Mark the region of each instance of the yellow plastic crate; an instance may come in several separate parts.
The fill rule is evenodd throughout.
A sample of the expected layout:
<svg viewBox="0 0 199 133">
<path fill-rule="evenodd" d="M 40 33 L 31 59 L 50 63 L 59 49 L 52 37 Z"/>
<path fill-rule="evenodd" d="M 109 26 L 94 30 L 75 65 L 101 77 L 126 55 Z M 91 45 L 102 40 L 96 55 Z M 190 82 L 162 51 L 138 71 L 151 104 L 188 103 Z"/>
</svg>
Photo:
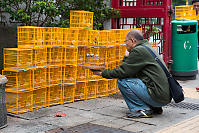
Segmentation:
<svg viewBox="0 0 199 133">
<path fill-rule="evenodd" d="M 47 69 L 47 86 L 57 85 L 62 84 L 62 66 L 49 66 Z"/>
<path fill-rule="evenodd" d="M 86 54 L 85 52 L 86 57 L 85 58 L 85 63 L 88 64 L 92 64 L 90 63 L 94 64 L 98 64 L 100 59 L 99 58 L 99 51 L 100 47 L 96 46 L 87 46 L 86 49 Z"/>
<path fill-rule="evenodd" d="M 33 66 L 32 59 L 32 49 L 27 49 L 11 48 L 4 48 L 4 68 L 15 69 L 25 68 L 29 68 Z"/>
<path fill-rule="evenodd" d="M 99 39 L 98 44 L 101 46 L 106 46 L 110 43 L 109 40 L 110 31 L 106 30 L 101 30 L 103 31 L 99 31 Z"/>
<path fill-rule="evenodd" d="M 178 20 L 186 20 L 190 19 L 195 20 L 196 18 L 196 11 L 194 10 L 192 5 L 185 5 L 183 6 L 175 6 L 175 19 Z"/>
<path fill-rule="evenodd" d="M 33 90 L 33 109 L 37 109 L 47 107 L 47 103 L 45 102 L 47 102 L 46 97 L 47 99 L 47 89 L 45 86 L 44 88 L 40 88 L 35 90 Z"/>
<path fill-rule="evenodd" d="M 105 63 L 106 62 L 107 52 L 107 47 L 105 46 L 100 46 L 99 49 L 99 63 Z"/>
<path fill-rule="evenodd" d="M 26 112 L 33 111 L 33 92 L 31 91 L 22 91 L 19 93 L 9 92 L 5 92 L 5 101 L 7 109 L 7 113 L 8 112 L 16 114 L 24 113 Z"/>
<path fill-rule="evenodd" d="M 75 90 L 76 84 L 63 84 L 62 88 L 63 86 L 63 93 L 62 91 L 63 95 L 63 103 L 74 102 Z"/>
<path fill-rule="evenodd" d="M 115 79 L 108 79 L 108 94 L 112 94 L 116 93 L 116 87 L 117 83 Z"/>
<path fill-rule="evenodd" d="M 47 55 L 46 48 L 42 46 L 40 47 L 35 47 L 32 49 L 33 53 L 33 66 L 40 66 L 38 67 L 43 66 L 47 66 Z"/>
<path fill-rule="evenodd" d="M 107 53 L 106 59 L 105 62 L 111 62 L 116 60 L 116 46 L 114 45 L 110 45 L 106 47 Z"/>
<path fill-rule="evenodd" d="M 126 50 L 126 45 L 124 44 L 120 44 L 120 49 L 119 47 L 120 51 L 120 58 L 118 59 L 123 60 Z"/>
<path fill-rule="evenodd" d="M 47 76 L 46 77 L 47 72 L 47 67 L 45 66 L 43 67 L 38 67 L 34 68 L 32 72 L 33 72 L 32 75 L 32 85 L 34 89 L 42 88 L 46 86 L 47 82 L 47 78 L 46 80 Z"/>
<path fill-rule="evenodd" d="M 62 58 L 62 65 L 77 65 L 77 61 L 78 47 L 76 46 L 64 46 L 63 52 L 62 55 L 63 53 Z"/>
<path fill-rule="evenodd" d="M 77 59 L 77 64 L 80 65 L 85 63 L 85 58 L 86 50 L 86 46 L 78 46 L 78 50 Z"/>
<path fill-rule="evenodd" d="M 77 65 L 66 65 L 62 67 L 63 77 L 62 75 L 63 79 L 62 77 L 63 80 L 62 83 L 65 84 L 71 83 L 75 84 L 76 83 L 77 73 Z"/>
<path fill-rule="evenodd" d="M 79 27 L 84 28 L 93 29 L 93 17 L 94 13 L 93 12 L 77 10 L 72 10 L 74 11 L 70 11 L 70 28 L 81 28 Z"/>
<path fill-rule="evenodd" d="M 98 88 L 97 93 L 97 97 L 108 96 L 109 95 L 108 92 L 108 80 L 106 79 L 102 79 L 98 81 Z"/>
<path fill-rule="evenodd" d="M 98 84 L 98 80 L 89 80 L 87 83 L 86 99 L 90 99 L 98 97 L 97 96 Z"/>
<path fill-rule="evenodd" d="M 159 50 L 158 43 L 157 42 L 151 42 L 151 47 L 153 47 L 159 54 Z"/>
<path fill-rule="evenodd" d="M 3 70 L 3 75 L 7 77 L 8 81 L 6 84 L 6 86 L 5 90 L 8 92 L 19 93 L 17 92 L 24 91 L 28 91 L 33 90 L 32 81 L 32 70 L 28 69 L 22 69 L 17 71 Z"/>
<path fill-rule="evenodd" d="M 82 65 L 78 65 L 77 68 L 77 77 L 76 81 L 78 82 L 82 81 L 86 81 L 87 79 L 87 73 L 86 69 L 84 69 L 83 70 Z"/>
<path fill-rule="evenodd" d="M 56 84 L 58 85 L 53 85 L 49 87 L 47 87 L 47 105 L 49 106 L 59 104 L 63 103 L 62 102 L 62 93 L 63 95 L 62 89 L 62 85 L 60 84 Z"/>
<path fill-rule="evenodd" d="M 62 65 L 62 60 L 63 59 L 62 55 L 63 57 L 64 47 L 60 46 L 53 46 L 51 47 L 47 47 L 47 64 L 50 65 Z"/>
<path fill-rule="evenodd" d="M 121 53 L 120 48 L 120 44 L 117 44 L 115 45 L 116 47 L 115 53 L 116 51 L 115 56 L 116 54 L 115 60 L 120 60 L 120 53 L 121 55 L 120 51 Z"/>
<path fill-rule="evenodd" d="M 124 40 L 123 39 L 123 34 L 122 29 L 111 29 L 110 31 L 114 33 L 113 35 L 115 36 L 115 43 L 118 44 L 123 44 Z"/>
<path fill-rule="evenodd" d="M 99 31 L 97 30 L 89 30 L 89 34 L 88 38 L 89 42 L 88 40 L 88 45 L 93 46 L 98 46 L 99 36 Z"/>
<path fill-rule="evenodd" d="M 72 46 L 78 46 L 78 42 L 79 38 L 78 40 L 79 35 L 79 31 L 80 29 L 69 28 L 68 30 L 67 39 L 67 45 Z"/>
<path fill-rule="evenodd" d="M 85 100 L 86 98 L 87 86 L 86 81 L 82 81 L 84 82 L 76 82 L 75 95 L 75 100 L 74 98 L 75 102 L 77 100 Z"/>
<path fill-rule="evenodd" d="M 62 28 L 63 34 L 63 46 L 64 46 L 68 45 L 67 40 L 68 42 L 68 31 L 69 33 L 68 29 L 70 28 Z"/>
<path fill-rule="evenodd" d="M 63 29 L 59 27 L 44 27 L 43 33 L 44 45 L 47 46 L 62 46 L 63 44 Z"/>
<path fill-rule="evenodd" d="M 89 30 L 87 29 L 81 29 L 79 30 L 78 41 L 78 46 L 87 46 L 88 44 L 88 38 Z"/>
<path fill-rule="evenodd" d="M 43 27 L 27 26 L 18 26 L 17 28 L 17 32 L 18 38 L 17 36 L 18 45 L 19 47 L 23 46 L 21 47 L 26 46 L 42 46 L 43 44 L 43 29 L 44 29 Z"/>
<path fill-rule="evenodd" d="M 114 79 L 116 83 L 116 89 L 115 93 L 119 93 L 120 91 L 118 87 L 117 80 L 118 79 Z"/>
</svg>

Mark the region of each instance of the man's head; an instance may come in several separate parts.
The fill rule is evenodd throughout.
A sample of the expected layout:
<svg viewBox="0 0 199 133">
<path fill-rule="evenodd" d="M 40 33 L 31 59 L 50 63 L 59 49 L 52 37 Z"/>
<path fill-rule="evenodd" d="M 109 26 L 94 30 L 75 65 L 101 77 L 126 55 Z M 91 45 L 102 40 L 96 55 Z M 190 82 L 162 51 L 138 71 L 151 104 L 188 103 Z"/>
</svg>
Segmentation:
<svg viewBox="0 0 199 133">
<path fill-rule="evenodd" d="M 197 16 L 199 13 L 199 0 L 194 0 L 192 1 L 193 9 L 197 11 L 196 12 Z"/>
<path fill-rule="evenodd" d="M 133 30 L 129 32 L 128 31 L 125 42 L 126 44 L 127 51 L 130 52 L 133 47 L 135 47 L 135 46 L 139 41 L 144 40 L 144 38 L 142 32 L 139 30 Z"/>
</svg>

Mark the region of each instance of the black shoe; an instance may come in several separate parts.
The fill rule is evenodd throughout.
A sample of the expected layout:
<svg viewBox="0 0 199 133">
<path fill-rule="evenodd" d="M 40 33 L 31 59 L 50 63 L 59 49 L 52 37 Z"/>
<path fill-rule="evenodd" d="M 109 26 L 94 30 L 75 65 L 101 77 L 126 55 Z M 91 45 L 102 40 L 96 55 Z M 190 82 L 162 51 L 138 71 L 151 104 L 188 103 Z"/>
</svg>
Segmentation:
<svg viewBox="0 0 199 133">
<path fill-rule="evenodd" d="M 163 112 L 163 111 L 162 107 L 151 107 L 151 109 L 153 112 L 153 114 L 162 114 Z"/>
<path fill-rule="evenodd" d="M 133 111 L 129 113 L 128 112 L 126 116 L 129 118 L 151 118 L 152 116 L 152 110 L 140 110 L 136 111 Z"/>
</svg>

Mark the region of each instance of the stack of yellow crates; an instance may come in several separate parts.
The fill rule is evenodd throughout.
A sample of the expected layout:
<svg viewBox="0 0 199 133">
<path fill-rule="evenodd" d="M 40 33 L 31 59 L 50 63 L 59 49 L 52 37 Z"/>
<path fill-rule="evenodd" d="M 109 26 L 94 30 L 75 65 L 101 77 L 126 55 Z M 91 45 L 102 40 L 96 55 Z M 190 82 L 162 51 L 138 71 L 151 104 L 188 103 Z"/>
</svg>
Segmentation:
<svg viewBox="0 0 199 133">
<path fill-rule="evenodd" d="M 192 5 L 184 5 L 180 6 L 175 6 L 175 20 L 190 20 L 188 19 L 193 20 L 198 20 L 198 16 L 196 16 L 196 11 L 194 10 Z"/>
<path fill-rule="evenodd" d="M 83 69 L 82 65 L 89 65 L 104 66 L 108 69 L 112 69 L 118 67 L 120 64 L 126 49 L 124 42 L 126 35 L 131 29 L 116 29 L 97 31 L 99 30 L 93 30 L 93 13 L 85 11 L 71 11 L 70 22 L 70 28 L 48 27 L 22 26 L 18 27 L 18 48 L 4 48 L 4 67 L 3 74 L 8 78 L 8 82 L 6 85 L 6 103 L 8 112 L 17 114 L 27 112 L 32 110 L 57 104 L 61 104 L 81 100 L 85 100 L 98 97 L 107 96 L 111 94 L 119 92 L 119 89 L 117 88 L 116 79 L 105 79 L 100 76 L 95 75 L 88 69 Z"/>
</svg>

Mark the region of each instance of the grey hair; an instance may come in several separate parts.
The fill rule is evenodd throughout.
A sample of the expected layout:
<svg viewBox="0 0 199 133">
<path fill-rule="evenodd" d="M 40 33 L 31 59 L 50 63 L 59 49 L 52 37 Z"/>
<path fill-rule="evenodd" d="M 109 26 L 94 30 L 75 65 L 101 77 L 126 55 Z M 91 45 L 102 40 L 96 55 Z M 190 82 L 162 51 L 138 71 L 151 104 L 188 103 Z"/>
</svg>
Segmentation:
<svg viewBox="0 0 199 133">
<path fill-rule="evenodd" d="M 131 38 L 131 37 L 135 39 L 137 41 L 145 40 L 144 39 L 144 37 L 141 31 L 139 30 L 132 30 L 127 33 L 127 38 Z"/>
</svg>

